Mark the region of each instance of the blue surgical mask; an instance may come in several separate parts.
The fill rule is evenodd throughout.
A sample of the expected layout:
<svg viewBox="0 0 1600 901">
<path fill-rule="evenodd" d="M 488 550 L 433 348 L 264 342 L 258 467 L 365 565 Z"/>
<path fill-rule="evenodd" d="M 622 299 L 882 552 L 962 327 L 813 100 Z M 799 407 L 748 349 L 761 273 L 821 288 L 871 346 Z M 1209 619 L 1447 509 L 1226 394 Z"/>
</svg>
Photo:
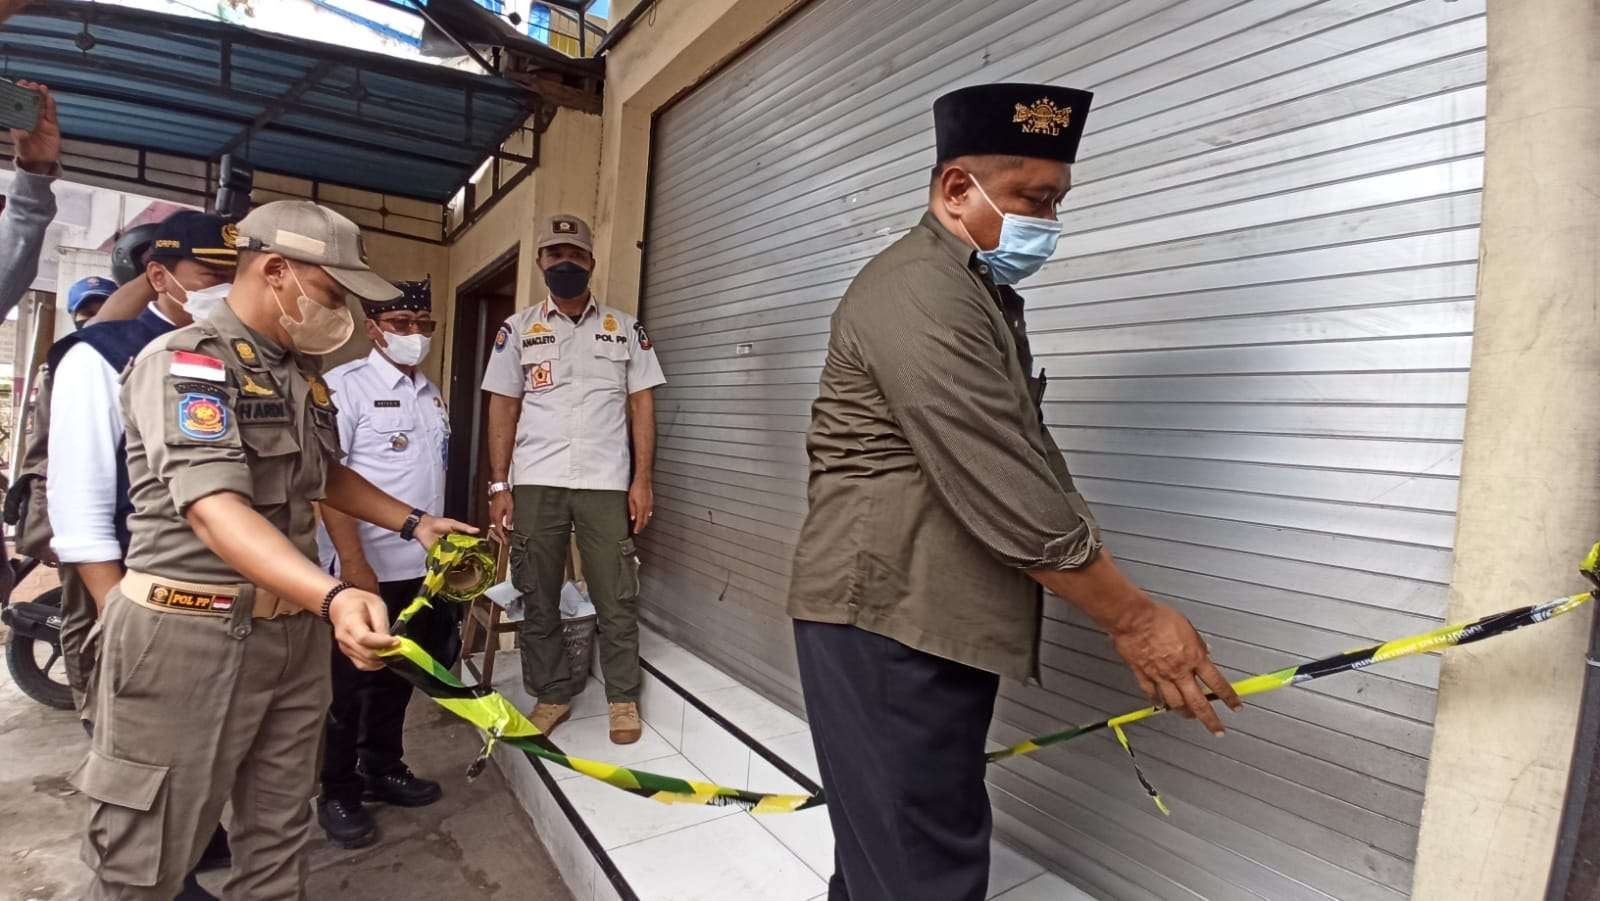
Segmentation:
<svg viewBox="0 0 1600 901">
<path fill-rule="evenodd" d="M 998 245 L 992 250 L 978 249 L 977 257 L 990 267 L 996 285 L 1013 285 L 1037 273 L 1054 254 L 1063 228 L 1059 221 L 1026 217 L 1001 211 L 989 197 L 977 179 L 973 176 L 973 183 L 983 198 L 1003 219 Z M 968 240 L 977 245 L 968 233 Z"/>
</svg>

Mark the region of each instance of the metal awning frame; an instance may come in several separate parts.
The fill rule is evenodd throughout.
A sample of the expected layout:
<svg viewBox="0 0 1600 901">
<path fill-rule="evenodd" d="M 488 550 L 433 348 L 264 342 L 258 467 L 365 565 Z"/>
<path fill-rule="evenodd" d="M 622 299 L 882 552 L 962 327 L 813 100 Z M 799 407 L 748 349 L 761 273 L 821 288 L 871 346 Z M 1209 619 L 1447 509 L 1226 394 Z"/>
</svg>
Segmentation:
<svg viewBox="0 0 1600 901">
<path fill-rule="evenodd" d="M 172 109 L 239 126 L 237 134 L 216 154 L 242 150 L 247 158 L 250 139 L 269 125 L 281 133 L 335 140 L 359 148 L 372 149 L 431 162 L 460 164 L 404 147 L 404 140 L 418 139 L 464 151 L 479 151 L 468 139 L 418 131 L 393 123 L 370 123 L 362 127 L 373 135 L 396 139 L 391 142 L 325 135 L 273 122 L 330 71 L 343 64 L 360 73 L 367 71 L 403 78 L 415 77 L 417 65 L 332 45 L 315 45 L 319 65 L 278 96 L 242 89 L 232 83 L 234 46 L 240 43 L 236 26 L 73 0 L 37 0 L 25 12 L 85 24 L 86 29 L 98 24 L 178 42 L 193 35 L 196 49 L 208 54 L 221 49 L 216 81 L 168 77 L 171 84 L 219 99 L 215 108 L 168 101 Z M 139 96 L 115 87 L 117 75 L 143 75 L 118 62 L 34 48 L 7 48 L 4 58 L 90 69 L 107 76 L 102 84 L 73 86 L 73 92 L 105 100 L 139 101 Z M 464 122 L 469 132 L 473 121 L 473 96 L 483 90 L 482 78 L 442 67 L 430 67 L 429 78 L 462 88 Z M 537 154 L 525 157 L 502 149 L 515 134 L 527 127 L 526 116 L 508 126 L 486 158 L 537 166 Z M 251 30 L 247 46 L 302 56 L 308 52 L 306 44 Z M 531 116 L 542 103 L 535 95 L 509 81 L 497 94 L 518 97 Z M 378 191 L 370 186 L 348 185 L 353 189 L 404 197 L 443 206 L 449 199 L 411 195 L 398 191 Z M 153 146 L 116 142 L 106 144 L 138 152 L 180 156 Z M 265 107 L 255 117 L 227 110 L 229 102 Z M 45 36 L 39 31 L 14 22 L 4 30 L 19 36 Z M 470 183 L 474 166 L 448 195 L 453 197 Z M 96 36 L 96 42 L 119 47 L 114 39 Z"/>
</svg>

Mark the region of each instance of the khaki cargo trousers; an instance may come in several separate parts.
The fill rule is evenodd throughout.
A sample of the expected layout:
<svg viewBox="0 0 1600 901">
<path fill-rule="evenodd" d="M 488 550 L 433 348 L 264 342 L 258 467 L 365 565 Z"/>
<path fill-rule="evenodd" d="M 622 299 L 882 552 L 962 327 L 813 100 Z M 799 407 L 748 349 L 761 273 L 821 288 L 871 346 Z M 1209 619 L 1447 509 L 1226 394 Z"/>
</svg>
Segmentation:
<svg viewBox="0 0 1600 901">
<path fill-rule="evenodd" d="M 560 600 L 569 546 L 574 533 L 586 583 L 597 614 L 597 643 L 609 702 L 637 701 L 642 687 L 638 630 L 639 566 L 628 520 L 627 492 L 567 489 L 544 486 L 515 486 L 511 554 L 512 581 L 521 594 L 525 616 L 519 627 L 524 686 L 539 702 L 565 704 L 582 690 L 589 673 L 572 672 L 565 650 Z"/>
<path fill-rule="evenodd" d="M 328 624 L 308 614 L 253 620 L 249 593 L 229 613 L 161 611 L 137 604 L 117 590 L 110 593 L 102 625 L 100 670 L 95 688 L 95 726 L 91 751 L 72 781 L 91 801 L 82 858 L 95 874 L 85 898 L 171 901 L 198 860 L 229 800 L 234 814 L 228 833 L 234 862 L 222 898 L 255 901 L 305 898 L 305 849 L 313 819 L 310 801 L 315 787 L 320 737 L 331 694 L 329 676 L 331 634 Z"/>
</svg>

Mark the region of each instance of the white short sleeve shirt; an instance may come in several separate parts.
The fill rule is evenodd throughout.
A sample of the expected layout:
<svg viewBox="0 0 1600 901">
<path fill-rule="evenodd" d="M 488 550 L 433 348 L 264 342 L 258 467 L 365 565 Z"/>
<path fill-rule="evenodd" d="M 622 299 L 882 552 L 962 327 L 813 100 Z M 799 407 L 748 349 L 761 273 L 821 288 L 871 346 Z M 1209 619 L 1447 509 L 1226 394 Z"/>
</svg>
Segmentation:
<svg viewBox="0 0 1600 901">
<path fill-rule="evenodd" d="M 512 470 L 512 483 L 589 490 L 627 490 L 630 478 L 631 444 L 628 436 L 628 395 L 664 384 L 666 380 L 648 335 L 632 316 L 592 301 L 575 323 L 548 301 L 511 316 L 497 333 L 482 385 L 484 391 L 522 399 Z"/>
<path fill-rule="evenodd" d="M 409 378 L 374 349 L 367 357 L 337 367 L 324 375 L 337 409 L 341 445 L 347 456 L 343 463 L 398 500 L 435 515 L 443 513 L 445 472 L 450 436 L 448 411 L 436 386 L 421 373 Z M 418 541 L 405 541 L 398 533 L 364 522 L 359 524 L 363 552 L 380 581 L 398 581 L 420 577 L 425 573 L 425 550 Z M 324 566 L 337 570 L 334 547 L 324 528 L 318 527 L 319 552 Z"/>
</svg>

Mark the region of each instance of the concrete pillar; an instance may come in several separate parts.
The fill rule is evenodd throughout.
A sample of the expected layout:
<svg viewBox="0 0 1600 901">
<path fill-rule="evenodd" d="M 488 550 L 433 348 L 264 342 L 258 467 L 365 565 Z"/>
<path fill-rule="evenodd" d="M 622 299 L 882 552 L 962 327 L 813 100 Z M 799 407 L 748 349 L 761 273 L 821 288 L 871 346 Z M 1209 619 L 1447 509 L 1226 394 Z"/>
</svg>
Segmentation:
<svg viewBox="0 0 1600 901">
<path fill-rule="evenodd" d="M 1574 568 L 1600 532 L 1600 421 L 1595 400 L 1600 386 L 1600 101 L 1600 4 L 1590 0 L 1488 0 L 1488 113 L 1483 232 L 1450 617 L 1453 622 L 1583 589 Z M 1590 614 L 1584 614 L 1450 653 L 1444 657 L 1413 893 L 1419 899 L 1510 901 L 1543 897 L 1568 780 Z"/>
</svg>

